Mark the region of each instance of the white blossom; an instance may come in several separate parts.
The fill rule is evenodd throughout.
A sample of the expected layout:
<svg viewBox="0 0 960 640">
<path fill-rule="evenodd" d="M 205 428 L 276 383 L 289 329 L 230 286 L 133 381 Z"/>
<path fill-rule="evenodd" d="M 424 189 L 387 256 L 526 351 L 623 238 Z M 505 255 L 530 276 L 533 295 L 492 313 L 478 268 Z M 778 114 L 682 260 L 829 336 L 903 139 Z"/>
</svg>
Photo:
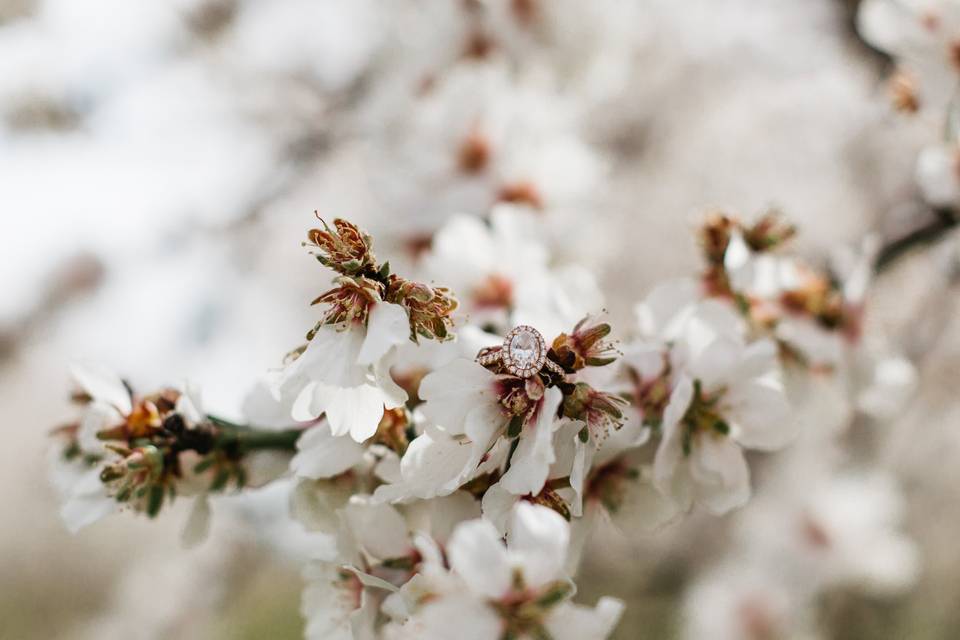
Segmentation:
<svg viewBox="0 0 960 640">
<path fill-rule="evenodd" d="M 410 328 L 406 310 L 400 305 L 381 302 L 372 306 L 367 325 L 354 324 L 346 327 L 327 325 L 320 327 L 304 352 L 286 368 L 280 390 L 281 395 L 294 396 L 293 417 L 301 421 L 310 421 L 325 413 L 333 436 L 347 435 L 360 444 L 375 433 L 385 410 L 402 406 L 407 398 L 406 393 L 394 383 L 389 374 L 391 358 L 396 347 L 409 339 Z"/>
<path fill-rule="evenodd" d="M 560 515 L 546 508 L 519 502 L 514 510 L 505 546 L 500 534 L 492 524 L 482 519 L 461 524 L 454 531 L 446 550 L 453 580 L 442 580 L 447 571 L 440 567 L 431 568 L 437 589 L 403 624 L 394 626 L 387 635 L 392 638 L 421 638 L 438 640 L 449 637 L 453 628 L 461 629 L 465 637 L 495 640 L 506 631 L 521 637 L 547 634 L 556 639 L 601 639 L 609 636 L 621 616 L 622 603 L 605 597 L 592 609 L 568 602 L 575 589 L 563 571 L 569 540 L 569 528 Z"/>
<path fill-rule="evenodd" d="M 543 241 L 544 226 L 527 208 L 503 204 L 492 208 L 488 224 L 474 216 L 460 215 L 452 217 L 434 236 L 431 248 L 422 258 L 423 269 L 430 280 L 442 281 L 459 296 L 460 304 L 457 314 L 469 320 L 471 325 L 483 327 L 492 326 L 504 333 L 517 324 L 532 324 L 549 333 L 557 332 L 602 307 L 602 295 L 589 272 L 575 264 L 551 268 L 549 252 Z"/>
<path fill-rule="evenodd" d="M 516 448 L 500 481 L 504 488 L 515 494 L 538 493 L 543 486 L 555 457 L 552 438 L 557 425 L 556 414 L 561 398 L 561 392 L 555 388 L 545 388 L 534 378 L 526 381 L 508 375 L 498 376 L 475 362 L 458 359 L 430 374 L 421 382 L 420 395 L 424 402 L 422 413 L 437 429 L 415 439 L 401 464 L 402 482 L 398 487 L 384 489 L 380 495 L 396 499 L 408 495 L 423 498 L 450 493 L 473 477 L 483 465 L 494 469 L 507 461 L 507 427 L 512 420 L 520 424 Z M 508 405 L 512 400 L 520 413 L 512 414 Z"/>
</svg>

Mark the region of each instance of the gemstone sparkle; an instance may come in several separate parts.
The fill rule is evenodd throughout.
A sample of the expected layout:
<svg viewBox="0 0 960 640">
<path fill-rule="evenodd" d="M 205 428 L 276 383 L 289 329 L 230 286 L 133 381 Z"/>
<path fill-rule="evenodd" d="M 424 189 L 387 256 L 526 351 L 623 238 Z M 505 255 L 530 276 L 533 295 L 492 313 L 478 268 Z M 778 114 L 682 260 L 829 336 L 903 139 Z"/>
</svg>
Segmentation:
<svg viewBox="0 0 960 640">
<path fill-rule="evenodd" d="M 515 328 L 507 335 L 502 348 L 504 365 L 511 374 L 525 378 L 530 377 L 538 372 L 543 367 L 546 357 L 546 347 L 542 335 L 535 329 L 526 325 L 522 325 Z"/>
</svg>

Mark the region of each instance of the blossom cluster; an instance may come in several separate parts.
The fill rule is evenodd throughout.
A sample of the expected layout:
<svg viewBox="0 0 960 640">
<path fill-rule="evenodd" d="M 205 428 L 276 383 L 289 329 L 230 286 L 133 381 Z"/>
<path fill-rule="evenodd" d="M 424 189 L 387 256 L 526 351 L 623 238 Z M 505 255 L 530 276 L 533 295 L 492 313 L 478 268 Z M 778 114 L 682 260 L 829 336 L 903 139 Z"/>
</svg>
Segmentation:
<svg viewBox="0 0 960 640">
<path fill-rule="evenodd" d="M 960 23 L 955 4 L 950 0 L 919 1 L 907 0 L 866 0 L 861 4 L 858 14 L 858 30 L 866 41 L 892 58 L 895 67 L 888 80 L 892 104 L 900 112 L 921 117 L 932 131 L 927 143 L 916 160 L 916 180 L 926 200 L 934 207 L 954 208 L 960 200 L 960 135 L 958 116 L 957 90 L 960 79 Z"/>
<path fill-rule="evenodd" d="M 689 638 L 810 637 L 805 612 L 837 585 L 882 594 L 905 588 L 916 578 L 916 550 L 901 529 L 902 505 L 895 481 L 841 458 L 838 442 L 852 410 L 879 422 L 897 413 L 915 383 L 912 365 L 894 352 L 864 343 L 864 308 L 877 248 L 866 242 L 846 264 L 827 268 L 788 252 L 796 229 L 773 211 L 749 220 L 716 211 L 696 231 L 704 267 L 690 279 L 663 281 L 633 305 L 633 319 L 612 323 L 592 268 L 605 263 L 608 225 L 596 224 L 611 177 L 597 141 L 635 127 L 638 113 L 604 108 L 621 92 L 642 48 L 636 5 L 617 1 L 472 0 L 450 3 L 321 3 L 238 3 L 225 18 L 208 2 L 190 18 L 212 54 L 168 80 L 167 91 L 246 62 L 280 89 L 308 77 L 309 95 L 292 100 L 229 94 L 219 100 L 257 106 L 232 126 L 258 131 L 258 160 L 246 168 L 250 184 L 273 184 L 289 148 L 320 147 L 361 154 L 382 219 L 369 220 L 377 241 L 359 225 L 340 219 L 319 220 L 304 244 L 330 279 L 313 292 L 314 324 L 247 398 L 244 418 L 229 421 L 207 412 L 194 385 L 142 395 L 111 372 L 75 367 L 80 417 L 55 431 L 52 469 L 67 525 L 75 530 L 120 508 L 156 516 L 178 496 L 196 497 L 183 537 L 195 545 L 209 532 L 212 505 L 230 509 L 227 492 L 249 497 L 261 485 L 279 495 L 277 521 L 295 520 L 293 528 L 256 525 L 278 549 L 294 547 L 292 531 L 323 542 L 298 555 L 305 584 L 301 606 L 308 638 L 483 638 L 606 638 L 614 632 L 624 604 L 606 596 L 591 606 L 575 601 L 579 561 L 607 525 L 637 545 L 669 526 L 672 543 L 646 555 L 673 558 L 700 545 L 682 524 L 693 511 L 730 531 L 722 559 L 704 575 L 693 575 L 684 618 Z M 902 63 L 892 82 L 898 107 L 946 121 L 949 140 L 922 154 L 917 170 L 927 198 L 936 206 L 952 205 L 960 195 L 951 96 L 954 87 L 948 11 L 923 8 L 949 4 L 865 0 L 860 31 Z M 368 25 L 346 55 L 330 55 L 337 37 L 273 38 L 262 25 L 283 24 L 285 34 L 302 28 L 314 10 L 332 33 L 346 20 Z M 144 65 L 185 37 L 180 22 L 165 19 L 143 40 Z M 119 72 L 83 101 L 99 119 L 130 90 Z M 320 121 L 359 135 L 355 146 L 325 139 Z M 507 365 L 511 334 L 528 329 L 516 347 L 523 370 Z M 302 111 L 297 133 L 288 132 L 291 105 Z M 198 207 L 215 220 L 230 203 Z M 917 21 L 884 21 L 890 8 Z"/>
<path fill-rule="evenodd" d="M 199 496 L 184 538 L 195 543 L 209 527 L 208 495 L 292 476 L 291 513 L 307 531 L 332 537 L 334 551 L 312 559 L 306 567 L 303 607 L 308 637 L 445 637 L 453 620 L 467 620 L 479 637 L 607 637 L 620 615 L 621 603 L 607 598 L 592 609 L 570 602 L 575 590 L 570 579 L 591 528 L 608 519 L 622 531 L 655 530 L 677 521 L 698 505 L 719 516 L 746 504 L 752 492 L 746 450 L 773 451 L 792 443 L 800 425 L 787 390 L 789 377 L 833 373 L 856 337 L 857 300 L 780 250 L 794 230 L 770 213 L 747 225 L 732 217 L 714 213 L 699 232 L 706 266 L 700 279 L 663 283 L 635 306 L 636 323 L 619 337 L 600 315 L 588 315 L 546 339 L 530 324 L 506 330 L 524 304 L 485 308 L 487 298 L 467 295 L 466 313 L 447 287 L 405 279 L 377 260 L 370 235 L 342 218 L 309 232 L 307 245 L 321 265 L 333 272 L 333 287 L 314 300 L 321 318 L 279 369 L 267 374 L 255 397 L 281 416 L 277 425 L 240 426 L 205 413 L 194 386 L 139 396 L 117 377 L 94 368 L 74 368 L 82 414 L 77 422 L 57 430 L 56 476 L 65 496 L 64 516 L 74 530 L 123 505 L 155 517 L 165 500 L 182 494 Z M 439 274 L 460 247 L 523 222 L 525 213 L 498 209 L 488 223 L 453 217 L 423 263 Z M 528 269 L 533 281 L 564 291 L 565 279 L 533 261 Z M 552 290 L 525 303 L 542 307 L 526 316 L 561 318 Z M 478 291 L 494 275 L 477 268 L 465 275 L 466 291 Z M 502 280 L 509 291 L 529 275 L 520 268 Z M 479 232 L 457 236 L 464 226 Z M 273 465 L 257 461 L 269 453 Z"/>
</svg>

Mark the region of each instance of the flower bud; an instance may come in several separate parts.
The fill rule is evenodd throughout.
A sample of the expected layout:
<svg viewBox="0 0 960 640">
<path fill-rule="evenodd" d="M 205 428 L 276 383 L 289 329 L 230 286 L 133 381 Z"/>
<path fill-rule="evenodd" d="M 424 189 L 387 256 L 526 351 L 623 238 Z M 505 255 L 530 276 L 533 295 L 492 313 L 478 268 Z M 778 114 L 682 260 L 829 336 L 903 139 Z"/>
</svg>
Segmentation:
<svg viewBox="0 0 960 640">
<path fill-rule="evenodd" d="M 579 321 L 571 334 L 562 334 L 553 341 L 551 348 L 555 360 L 569 371 L 578 371 L 588 366 L 604 366 L 613 362 L 617 359 L 617 352 L 613 344 L 605 340 L 611 331 L 611 326 L 607 323 L 588 324 L 589 316 Z"/>
<path fill-rule="evenodd" d="M 322 264 L 344 275 L 359 275 L 378 270 L 375 257 L 372 251 L 372 240 L 370 236 L 355 225 L 345 220 L 338 218 L 333 221 L 333 229 L 320 219 L 324 229 L 311 229 L 308 233 L 308 244 L 320 250 L 314 254 Z"/>
<path fill-rule="evenodd" d="M 406 280 L 396 275 L 390 275 L 384 299 L 388 302 L 401 305 L 407 310 L 411 329 L 411 339 L 417 342 L 419 337 L 441 341 L 450 340 L 453 336 L 450 330 L 453 325 L 452 314 L 458 306 L 458 302 L 445 287 L 431 287 L 424 284 Z"/>
</svg>

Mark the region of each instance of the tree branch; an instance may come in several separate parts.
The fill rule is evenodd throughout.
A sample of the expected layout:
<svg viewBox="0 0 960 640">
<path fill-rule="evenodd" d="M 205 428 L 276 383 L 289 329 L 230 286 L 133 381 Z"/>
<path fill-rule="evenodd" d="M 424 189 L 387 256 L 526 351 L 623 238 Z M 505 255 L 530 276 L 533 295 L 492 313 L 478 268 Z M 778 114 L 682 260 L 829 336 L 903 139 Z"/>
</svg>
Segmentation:
<svg viewBox="0 0 960 640">
<path fill-rule="evenodd" d="M 933 216 L 930 221 L 912 230 L 904 235 L 889 241 L 879 250 L 874 265 L 875 272 L 879 274 L 885 271 L 901 258 L 916 249 L 935 243 L 956 227 L 960 221 L 953 209 L 939 208 L 932 211 Z"/>
</svg>

